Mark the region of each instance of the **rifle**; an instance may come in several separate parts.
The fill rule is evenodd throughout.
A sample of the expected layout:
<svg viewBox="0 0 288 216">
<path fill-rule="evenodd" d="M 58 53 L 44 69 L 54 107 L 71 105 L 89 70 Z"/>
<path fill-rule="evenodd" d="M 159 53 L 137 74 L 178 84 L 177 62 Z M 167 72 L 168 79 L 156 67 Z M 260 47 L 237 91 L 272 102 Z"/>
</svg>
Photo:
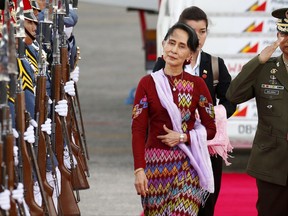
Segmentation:
<svg viewBox="0 0 288 216">
<path fill-rule="evenodd" d="M 64 145 L 64 141 L 62 125 L 61 118 L 63 118 L 56 113 L 54 108 L 52 111 L 53 121 L 53 136 L 52 145 L 55 149 L 55 153 L 58 161 L 58 167 L 61 173 L 61 193 L 59 197 L 59 205 L 62 209 L 62 215 L 71 215 L 80 216 L 80 211 L 74 195 L 73 190 L 71 183 L 71 174 L 69 170 L 65 167 L 64 162 L 63 155 Z M 57 103 L 60 99 L 61 83 L 61 69 L 59 47 L 59 35 L 58 35 L 56 22 L 57 18 L 57 14 L 54 14 L 53 27 L 54 34 L 53 43 L 53 58 L 51 74 L 52 76 L 52 97 L 53 103 Z M 66 204 L 69 203 L 69 205 Z"/>
<path fill-rule="evenodd" d="M 83 162 L 85 161 L 85 157 L 81 154 L 81 151 L 79 147 L 75 143 L 71 142 L 71 136 L 69 135 L 73 135 L 72 130 L 72 128 L 73 120 L 75 125 L 75 119 L 73 119 L 73 115 L 68 115 L 66 118 L 67 124 L 65 121 L 64 124 L 65 124 L 68 131 L 65 136 L 67 137 L 66 140 L 69 151 L 70 157 L 72 153 L 71 150 L 72 150 L 78 163 L 77 166 L 71 166 L 72 179 L 72 183 L 74 190 L 84 189 L 88 189 L 90 187 L 85 174 L 83 167 L 83 165 L 88 163 Z M 68 47 L 67 42 L 64 31 L 63 32 L 64 26 L 63 14 L 62 16 L 60 13 L 59 20 L 59 26 L 58 30 L 61 37 L 60 54 L 60 58 L 62 73 L 62 84 L 66 83 L 68 81 L 69 77 L 69 67 L 70 69 L 68 58 Z M 72 97 L 68 96 L 67 95 L 68 107 L 69 105 L 73 108 L 73 104 Z M 75 114 L 75 109 L 74 112 Z M 73 137 L 76 138 L 78 137 Z"/>
<path fill-rule="evenodd" d="M 1 179 L 3 180 L 2 183 L 3 188 L 6 188 L 12 192 L 14 188 L 15 179 L 14 172 L 14 160 L 13 153 L 14 137 L 11 131 L 11 118 L 7 99 L 8 99 L 7 85 L 11 80 L 9 76 L 9 70 L 11 67 L 11 47 L 13 43 L 14 35 L 10 39 L 11 33 L 14 29 L 12 23 L 10 26 L 10 22 L 8 2 L 5 2 L 4 19 L 3 34 L 3 38 L 1 42 L 0 53 L 1 53 L 0 62 L 0 69 L 1 67 L 0 76 L 0 92 L 1 119 L 1 123 L 2 127 L 1 132 L 1 141 L 4 140 L 4 147 L 2 143 L 1 150 L 1 168 L 3 168 L 2 173 Z M 10 198 L 10 207 L 9 211 L 6 211 L 5 215 L 17 216 L 17 211 L 15 199 Z M 11 81 L 9 85 L 12 85 Z M 11 86 L 10 91 L 11 93 Z M 13 76 L 11 77 L 17 77 Z"/>
<path fill-rule="evenodd" d="M 22 173 L 23 175 L 23 182 L 25 190 L 25 194 L 24 194 L 26 202 L 32 215 L 42 216 L 44 214 L 43 209 L 39 206 L 37 204 L 34 199 L 34 195 L 33 190 L 34 181 L 32 175 L 32 169 L 31 158 L 28 151 L 28 147 L 27 144 L 24 139 L 24 133 L 26 129 L 26 119 L 27 113 L 25 110 L 25 96 L 23 91 L 22 90 L 22 86 L 21 79 L 20 79 L 17 84 L 16 91 L 16 99 L 15 103 L 16 117 L 16 131 L 17 129 L 19 135 L 18 142 L 19 144 L 22 157 L 23 169 Z M 30 151 L 33 153 L 34 149 L 30 147 Z"/>
<path fill-rule="evenodd" d="M 81 155 L 79 156 L 81 160 L 80 161 L 82 164 L 83 170 L 86 171 L 87 177 L 91 176 L 90 175 L 88 166 L 87 161 L 85 155 L 86 155 L 85 152 L 87 153 L 83 147 L 83 143 L 81 135 L 80 130 L 77 119 L 75 107 L 73 100 L 73 98 L 71 98 L 72 102 L 70 102 L 71 104 L 71 111 L 72 113 L 70 133 L 71 133 L 74 139 L 75 145 L 79 148 L 74 148 L 74 152 L 77 152 L 77 155 Z M 87 183 L 82 183 L 82 188 L 78 188 L 81 189 L 88 189 L 89 187 L 88 181 Z"/>
<path fill-rule="evenodd" d="M 42 119 L 42 124 L 48 117 L 48 108 L 49 104 L 48 101 L 50 96 L 42 92 L 46 92 L 46 87 L 47 73 L 45 73 L 48 69 L 43 61 L 41 57 L 42 55 L 42 44 L 45 44 L 47 49 L 50 51 L 52 50 L 51 45 L 51 37 L 52 33 L 51 29 L 53 8 L 52 7 L 52 0 L 48 0 L 50 1 L 46 3 L 46 7 L 44 13 L 44 20 L 40 24 L 39 47 L 39 54 L 38 67 L 40 72 L 39 76 L 41 80 L 39 96 L 41 96 L 41 103 L 38 109 L 40 113 L 41 111 L 40 119 Z M 48 203 L 52 212 L 52 215 L 57 214 L 58 211 L 58 216 L 64 215 L 62 213 L 61 207 L 58 203 L 59 195 L 60 195 L 60 191 L 57 179 L 56 167 L 54 159 L 54 155 L 55 155 L 51 146 L 51 140 L 49 135 L 45 132 L 45 137 L 46 149 L 44 150 L 48 156 L 51 163 L 52 171 L 52 175 L 55 187 L 55 188 L 49 196 Z M 53 192 L 56 188 L 57 204 L 57 210 L 52 201 Z M 46 109 L 41 110 L 42 105 Z M 43 176 L 43 177 L 47 183 L 46 178 L 47 177 Z M 40 161 L 42 157 L 38 157 Z M 44 114 L 44 118 L 42 117 Z"/>
<path fill-rule="evenodd" d="M 18 167 L 19 173 L 19 179 L 23 184 L 25 189 L 24 194 L 25 201 L 29 208 L 31 215 L 37 215 L 42 216 L 44 213 L 43 209 L 37 204 L 34 198 L 34 192 L 33 194 L 34 186 L 33 171 L 32 169 L 34 165 L 36 177 L 39 179 L 39 167 L 37 171 L 38 164 L 35 161 L 35 153 L 32 144 L 28 143 L 24 140 L 24 133 L 26 129 L 28 122 L 27 123 L 29 114 L 26 110 L 25 97 L 24 91 L 22 89 L 22 80 L 20 74 L 16 86 L 15 107 L 15 113 L 16 129 L 18 132 L 19 136 L 16 141 L 19 151 L 20 158 Z M 22 61 L 26 61 L 25 56 L 25 48 L 23 40 L 24 36 L 25 38 L 24 23 L 23 9 L 24 7 L 23 0 L 18 0 L 16 16 L 20 18 L 17 21 L 16 36 L 18 39 L 18 49 L 17 58 L 18 64 L 22 64 Z"/>
<path fill-rule="evenodd" d="M 38 126 L 37 130 L 38 138 L 38 164 L 40 172 L 41 179 L 38 181 L 42 181 L 44 190 L 42 196 L 44 201 L 43 204 L 44 204 L 43 208 L 46 209 L 49 215 L 57 215 L 56 209 L 52 199 L 53 193 L 53 187 L 51 187 L 47 181 L 46 177 L 47 147 L 48 149 L 47 142 L 47 136 L 41 130 L 40 126 L 44 123 L 48 107 L 46 107 L 46 76 L 44 73 L 45 69 L 43 65 L 42 55 L 43 23 L 44 22 L 40 22 L 40 31 L 39 54 L 39 58 L 38 63 L 39 73 L 37 76 L 36 90 L 35 111 L 35 115 L 36 113 L 35 119 L 37 119 Z"/>
<path fill-rule="evenodd" d="M 57 206 L 54 205 L 55 209 L 56 210 L 58 214 L 56 215 L 61 216 L 63 215 L 62 212 L 61 206 L 59 206 L 60 186 L 59 188 L 57 177 L 56 167 L 54 159 L 54 152 L 52 148 L 52 143 L 50 137 L 46 132 L 45 134 L 45 138 L 47 150 L 48 155 L 51 163 L 52 171 L 52 177 L 54 182 L 55 188 L 53 191 L 56 190 L 55 193 L 56 193 L 57 201 Z M 50 99 L 48 95 L 46 95 L 46 100 L 45 98 L 46 103 L 46 107 L 50 106 L 49 105 L 48 100 Z M 46 112 L 46 120 L 48 117 L 48 112 Z"/>
<path fill-rule="evenodd" d="M 3 152 L 3 147 L 4 143 L 3 145 L 2 134 L 2 124 L 0 121 L 0 185 L 2 189 L 3 187 L 4 189 L 5 179 L 5 175 L 2 174 L 5 174 L 5 170 L 4 170 L 5 165 L 3 160 L 4 150 Z M 0 215 L 5 215 L 5 212 L 1 209 L 0 211 Z M 2 192 L 2 190 L 1 188 L 1 192 Z"/>
<path fill-rule="evenodd" d="M 2 139 L 2 128 L 0 131 L 0 146 L 1 156 L 0 160 L 1 166 L 0 168 L 1 172 L 1 177 L 0 181 L 1 185 L 1 192 L 5 190 L 2 190 L 7 188 L 7 182 L 6 165 L 4 159 L 3 161 L 3 156 L 5 156 L 4 151 L 5 153 L 4 149 L 4 145 Z M 6 211 L 2 209 L 0 211 L 0 215 L 9 215 L 9 211 L 7 209 Z"/>
<path fill-rule="evenodd" d="M 7 189 L 9 189 L 11 193 L 18 184 L 19 182 L 18 170 L 14 163 L 14 145 L 15 139 L 12 130 L 12 120 L 14 121 L 11 116 L 9 107 L 7 101 L 8 96 L 13 102 L 15 99 L 16 86 L 16 82 L 18 71 L 16 62 L 16 58 L 15 33 L 14 25 L 11 20 L 10 9 L 9 7 L 13 7 L 14 3 L 11 1 L 5 1 L 4 22 L 5 27 L 5 31 L 8 29 L 8 64 L 5 64 L 6 69 L 9 76 L 9 81 L 3 87 L 2 93 L 6 95 L 4 100 L 6 101 L 1 108 L 2 114 L 2 124 L 6 126 L 3 127 L 3 138 L 5 143 L 4 148 L 4 160 L 6 165 L 7 177 Z M 20 203 L 14 200 L 11 195 L 10 202 L 10 206 L 11 206 L 7 215 L 14 216 L 18 215 L 22 216 L 25 215 L 24 207 L 23 203 Z M 21 156 L 19 160 L 18 166 L 22 166 Z M 3 37 L 5 38 L 7 33 L 5 32 Z M 21 6 L 17 8 L 20 10 Z M 9 83 L 8 87 L 6 86 Z M 9 89 L 9 91 L 5 90 Z"/>
<path fill-rule="evenodd" d="M 9 36 L 8 45 L 8 49 L 9 53 L 8 58 L 8 66 L 7 64 L 8 69 L 9 79 L 10 79 L 9 84 L 9 97 L 14 98 L 15 98 L 16 87 L 16 83 L 18 72 L 16 58 L 16 47 L 15 38 L 14 33 L 15 35 L 15 30 L 14 25 L 11 20 L 11 16 L 9 16 L 9 14 L 8 1 L 6 1 L 7 7 L 8 9 L 5 10 L 5 21 L 7 24 L 5 25 L 9 26 L 8 31 Z"/>
<path fill-rule="evenodd" d="M 0 178 L 1 192 L 5 190 L 6 189 L 10 189 L 8 185 L 7 164 L 8 160 L 6 159 L 11 155 L 7 155 L 8 152 L 6 147 L 8 143 L 6 142 L 11 140 L 7 140 L 7 134 L 8 122 L 7 124 L 8 119 L 6 118 L 8 109 L 7 110 L 7 105 L 3 104 L 0 104 L 0 117 L 1 115 L 0 124 Z M 0 215 L 9 215 L 9 210 L 11 210 L 11 212 L 15 212 L 17 215 L 16 208 L 15 201 L 11 199 L 10 198 L 10 202 L 11 204 L 10 209 L 5 211 L 1 209 L 0 211 Z M 1 88 L 5 82 L 1 81 L 0 82 Z M 4 95 L 0 95 L 6 97 L 8 97 Z M 13 156 L 13 151 L 12 153 L 12 158 Z"/>
<path fill-rule="evenodd" d="M 74 84 L 75 90 L 75 94 L 76 102 L 74 99 L 73 102 L 74 109 L 73 111 L 74 119 L 76 119 L 76 124 L 77 130 L 79 135 L 81 150 L 82 155 L 84 156 L 86 160 L 85 161 L 87 164 L 87 160 L 89 160 L 89 156 L 88 151 L 86 139 L 85 130 L 83 122 L 82 112 L 80 102 L 78 90 L 77 83 Z M 81 58 L 80 55 L 80 49 L 81 48 L 77 47 L 77 54 L 75 59 L 73 71 L 77 66 L 78 64 L 78 62 Z M 85 170 L 87 173 L 88 178 L 90 176 L 88 168 L 88 165 L 86 164 L 86 168 Z M 80 122 L 81 127 L 81 131 L 77 123 Z M 79 116 L 79 118 L 78 118 L 77 118 L 77 112 Z M 77 119 L 78 119 L 80 120 L 78 121 L 77 121 Z"/>
<path fill-rule="evenodd" d="M 15 187 L 15 181 L 16 183 L 15 175 L 14 154 L 13 148 L 14 146 L 14 138 L 12 130 L 11 116 L 9 115 L 8 106 L 7 108 L 6 119 L 8 119 L 4 121 L 9 121 L 7 129 L 3 128 L 5 130 L 4 134 L 3 132 L 5 145 L 4 146 L 4 153 L 5 151 L 4 160 L 6 165 L 7 177 L 7 189 L 12 193 Z M 17 216 L 18 214 L 16 201 L 14 199 L 10 198 L 10 203 L 9 216 Z M 18 207 L 22 207 L 19 204 L 18 202 Z M 2 117 L 5 118 L 5 116 Z"/>
</svg>

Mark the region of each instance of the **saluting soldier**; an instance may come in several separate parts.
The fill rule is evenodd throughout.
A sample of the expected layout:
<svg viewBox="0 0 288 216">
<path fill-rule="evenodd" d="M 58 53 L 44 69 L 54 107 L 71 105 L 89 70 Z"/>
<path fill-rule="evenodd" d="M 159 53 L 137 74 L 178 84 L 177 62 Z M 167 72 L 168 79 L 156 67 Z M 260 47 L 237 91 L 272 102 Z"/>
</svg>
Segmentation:
<svg viewBox="0 0 288 216">
<path fill-rule="evenodd" d="M 238 75 L 231 83 L 226 95 L 231 102 L 239 104 L 254 98 L 256 99 L 258 115 L 258 124 L 247 168 L 247 173 L 256 179 L 258 192 L 257 208 L 258 216 L 281 216 L 288 215 L 288 210 L 287 206 L 288 202 L 288 114 L 287 110 L 288 104 L 288 8 L 282 8 L 272 12 L 273 17 L 278 18 L 277 27 L 277 40 L 271 45 L 262 50 L 261 53 L 244 65 L 241 71 Z M 282 53 L 279 57 L 272 57 L 272 53 L 279 47 Z"/>
</svg>

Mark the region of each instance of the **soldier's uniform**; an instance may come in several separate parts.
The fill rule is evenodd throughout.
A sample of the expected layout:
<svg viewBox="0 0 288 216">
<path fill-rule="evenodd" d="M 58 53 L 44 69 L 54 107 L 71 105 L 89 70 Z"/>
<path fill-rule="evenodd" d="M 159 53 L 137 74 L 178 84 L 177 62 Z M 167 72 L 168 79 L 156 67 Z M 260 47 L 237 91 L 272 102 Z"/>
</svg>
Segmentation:
<svg viewBox="0 0 288 216">
<path fill-rule="evenodd" d="M 26 36 L 24 34 L 20 36 L 17 31 L 17 35 L 19 38 L 19 44 L 25 41 L 25 51 L 24 49 L 18 52 L 17 61 L 18 72 L 18 77 L 22 82 L 22 89 L 25 94 L 25 107 L 32 119 L 37 120 L 35 105 L 36 94 L 35 88 L 37 79 L 37 75 L 41 72 L 47 73 L 46 67 L 40 71 L 41 66 L 38 69 L 39 51 L 39 46 L 35 39 L 36 38 L 34 24 L 32 28 L 30 23 L 37 24 L 38 21 L 32 10 L 39 10 L 39 7 L 35 3 L 34 8 L 32 3 L 36 1 L 23 0 L 23 13 L 25 21 L 24 25 Z M 61 175 L 58 166 L 58 162 L 54 153 L 48 152 L 46 160 L 46 179 L 49 185 L 53 187 L 53 194 L 47 194 L 47 200 L 42 202 L 42 194 L 41 194 L 38 186 L 34 184 L 34 199 L 37 205 L 42 206 L 46 205 L 45 202 L 47 203 L 51 215 L 56 215 L 58 210 L 58 198 L 61 192 Z M 67 195 L 74 201 L 73 208 L 66 208 L 65 212 L 68 211 L 74 211 L 75 215 L 78 215 L 79 210 L 74 195 L 72 186 L 71 185 L 71 193 Z M 9 105 L 11 108 L 13 123 L 13 127 L 15 127 L 15 105 L 15 98 L 11 97 L 9 99 Z M 46 93 L 49 97 L 51 92 L 50 74 L 46 74 Z M 37 183 L 35 170 L 32 170 L 32 174 L 33 178 L 31 182 Z M 62 108 L 58 111 L 54 110 L 61 116 L 64 116 L 63 105 Z M 38 152 L 34 151 L 38 154 L 37 162 L 42 161 L 42 157 L 39 157 L 40 149 L 38 145 Z M 52 105 L 47 107 L 49 117 L 51 114 L 49 111 Z M 46 122 L 42 124 L 38 122 L 38 128 L 43 126 Z M 42 130 L 49 135 L 48 129 Z M 47 60 L 44 54 L 42 60 Z M 26 197 L 24 198 L 28 205 L 30 207 Z M 74 162 L 74 154 L 73 159 L 74 165 L 77 165 L 77 162 Z M 44 190 L 44 195 L 47 192 L 46 187 Z M 65 87 L 64 88 L 66 93 L 69 94 L 69 90 L 67 93 Z M 70 162 L 70 157 L 66 160 Z M 70 184 L 68 189 L 66 188 L 66 192 L 70 188 Z M 31 173 L 26 172 L 27 176 Z M 71 184 L 70 179 L 66 178 Z M 3 19 L 0 15 L 0 21 Z M 33 213 L 32 208 L 30 208 L 32 214 Z M 65 198 L 66 194 L 62 193 Z M 42 47 L 42 54 L 43 52 L 43 45 Z M 47 123 L 46 128 L 49 127 Z M 54 174 L 56 174 L 56 180 Z M 0 209 L 2 204 L 0 203 Z M 28 212 L 26 215 L 30 215 Z M 19 20 L 20 16 L 17 17 Z M 34 137 L 34 132 L 32 134 Z M 49 192 L 51 191 L 49 187 Z M 43 171 L 44 169 L 39 170 Z"/>
<path fill-rule="evenodd" d="M 259 216 L 281 216 L 288 215 L 288 145 L 288 113 L 287 109 L 288 105 L 288 63 L 284 63 L 288 61 L 288 52 L 283 50 L 280 45 L 283 54 L 277 57 L 272 57 L 264 63 L 260 62 L 259 56 L 257 56 L 244 65 L 241 71 L 238 75 L 231 83 L 226 95 L 231 102 L 239 104 L 255 97 L 256 101 L 258 114 L 258 124 L 256 133 L 254 139 L 251 153 L 247 168 L 247 173 L 256 178 L 257 182 L 258 194 L 257 208 Z M 277 25 L 278 37 L 283 37 L 286 44 L 288 43 L 288 7 L 271 12 L 273 16 L 279 19 Z"/>
</svg>

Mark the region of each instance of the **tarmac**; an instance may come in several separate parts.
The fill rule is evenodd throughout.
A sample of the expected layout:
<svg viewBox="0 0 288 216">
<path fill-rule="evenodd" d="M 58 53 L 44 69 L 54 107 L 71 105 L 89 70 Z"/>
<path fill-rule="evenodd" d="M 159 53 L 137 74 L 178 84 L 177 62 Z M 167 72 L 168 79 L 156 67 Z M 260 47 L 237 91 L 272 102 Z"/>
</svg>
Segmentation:
<svg viewBox="0 0 288 216">
<path fill-rule="evenodd" d="M 140 198 L 136 193 L 134 187 L 133 160 L 131 148 L 131 133 L 130 129 L 132 106 L 126 103 L 133 88 L 135 88 L 140 78 L 146 74 L 144 63 L 144 53 L 141 36 L 138 13 L 129 11 L 124 8 L 107 6 L 79 1 L 78 14 L 78 22 L 74 29 L 74 34 L 80 50 L 81 61 L 79 62 L 80 72 L 80 78 L 77 84 L 80 98 L 82 113 L 84 121 L 89 157 L 89 165 L 90 177 L 88 178 L 90 189 L 80 191 L 80 198 L 79 207 L 82 216 L 139 216 L 142 211 Z M 157 19 L 156 15 L 149 15 L 148 20 L 148 28 L 155 28 Z"/>
<path fill-rule="evenodd" d="M 137 84 L 139 79 L 145 74 L 144 61 L 144 52 L 142 48 L 141 31 L 140 31 L 138 14 L 135 12 L 127 12 L 125 8 L 106 6 L 79 1 L 78 14 L 78 22 L 74 29 L 74 33 L 77 43 L 80 48 L 81 61 L 79 62 L 80 74 L 80 78 L 77 84 L 80 97 L 81 108 L 84 122 L 89 155 L 89 166 L 90 176 L 88 179 L 90 185 L 90 189 L 80 191 L 80 200 L 79 205 L 82 216 L 133 216 L 140 215 L 141 211 L 140 197 L 136 193 L 134 187 L 133 161 L 131 149 L 131 135 L 130 124 L 131 120 L 132 106 L 125 103 L 131 91 Z"/>
</svg>

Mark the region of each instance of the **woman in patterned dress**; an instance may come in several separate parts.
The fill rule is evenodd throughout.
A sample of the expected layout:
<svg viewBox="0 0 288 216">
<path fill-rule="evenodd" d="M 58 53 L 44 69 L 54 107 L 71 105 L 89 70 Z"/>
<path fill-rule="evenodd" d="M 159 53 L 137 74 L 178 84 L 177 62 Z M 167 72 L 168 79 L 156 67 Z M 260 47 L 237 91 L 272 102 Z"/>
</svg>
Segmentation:
<svg viewBox="0 0 288 216">
<path fill-rule="evenodd" d="M 177 23 L 168 30 L 163 42 L 163 57 L 166 63 L 165 68 L 142 78 L 139 83 L 136 91 L 132 116 L 132 144 L 134 160 L 135 188 L 137 192 L 141 197 L 144 214 L 149 216 L 164 215 L 197 216 L 200 204 L 205 202 L 206 195 L 213 190 L 213 176 L 206 141 L 214 137 L 216 132 L 213 103 L 205 82 L 200 78 L 183 71 L 183 65 L 191 59 L 196 51 L 199 44 L 195 31 L 187 25 L 182 23 Z"/>
</svg>

